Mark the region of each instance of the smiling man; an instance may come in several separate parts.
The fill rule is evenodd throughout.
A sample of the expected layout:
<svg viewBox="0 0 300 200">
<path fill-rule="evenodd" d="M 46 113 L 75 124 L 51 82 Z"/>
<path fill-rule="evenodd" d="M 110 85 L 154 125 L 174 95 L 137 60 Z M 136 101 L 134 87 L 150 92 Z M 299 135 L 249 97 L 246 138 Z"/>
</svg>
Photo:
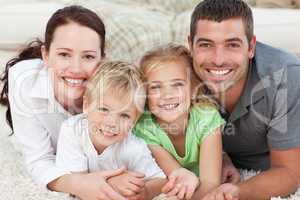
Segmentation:
<svg viewBox="0 0 300 200">
<path fill-rule="evenodd" d="M 300 99 L 300 61 L 297 57 L 285 52 L 256 41 L 253 29 L 253 19 L 252 12 L 246 3 L 240 0 L 204 0 L 195 7 L 191 20 L 189 43 L 193 59 L 195 72 L 204 83 L 209 87 L 213 94 L 220 102 L 222 114 L 227 121 L 223 136 L 223 147 L 229 156 L 224 161 L 223 172 L 232 170 L 232 163 L 238 168 L 259 170 L 263 171 L 249 180 L 237 184 L 239 191 L 239 199 L 243 200 L 268 199 L 273 196 L 286 196 L 296 191 L 300 180 L 300 103 L 297 99 Z M 220 195 L 210 195 L 212 199 L 219 199 Z M 234 174 L 224 173 L 224 177 L 234 176 Z"/>
</svg>

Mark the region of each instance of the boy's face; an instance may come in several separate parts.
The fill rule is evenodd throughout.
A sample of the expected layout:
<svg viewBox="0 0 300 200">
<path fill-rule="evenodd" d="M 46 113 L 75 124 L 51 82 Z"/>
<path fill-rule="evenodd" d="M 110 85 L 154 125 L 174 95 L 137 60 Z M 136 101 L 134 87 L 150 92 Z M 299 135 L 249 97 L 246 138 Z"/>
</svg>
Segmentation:
<svg viewBox="0 0 300 200">
<path fill-rule="evenodd" d="M 163 66 L 159 66 L 148 72 L 147 73 L 147 91 L 148 105 L 150 112 L 154 114 L 158 122 L 162 124 L 168 124 L 182 119 L 188 112 L 191 102 L 191 87 L 188 68 L 187 64 L 184 61 L 178 60 L 171 62 L 165 62 L 161 64 Z"/>
<path fill-rule="evenodd" d="M 84 111 L 87 115 L 89 130 L 90 137 L 92 142 L 99 154 L 108 146 L 121 141 L 127 136 L 133 127 L 139 116 L 138 108 L 134 104 L 133 98 L 121 94 L 113 93 L 112 89 L 109 89 L 104 95 L 100 95 L 98 101 L 96 100 L 92 103 L 84 101 L 84 106 Z"/>
</svg>

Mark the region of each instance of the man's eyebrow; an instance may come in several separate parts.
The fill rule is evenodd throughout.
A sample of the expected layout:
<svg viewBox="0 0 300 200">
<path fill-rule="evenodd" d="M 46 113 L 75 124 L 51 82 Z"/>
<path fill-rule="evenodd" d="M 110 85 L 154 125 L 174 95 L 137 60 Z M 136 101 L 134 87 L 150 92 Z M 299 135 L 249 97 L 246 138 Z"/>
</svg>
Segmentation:
<svg viewBox="0 0 300 200">
<path fill-rule="evenodd" d="M 237 37 L 233 38 L 231 38 L 226 40 L 226 42 L 238 42 L 243 43 L 243 40 Z"/>
<path fill-rule="evenodd" d="M 205 38 L 201 38 L 201 37 L 197 39 L 196 42 L 196 43 L 203 42 L 214 42 L 212 40 Z"/>
</svg>

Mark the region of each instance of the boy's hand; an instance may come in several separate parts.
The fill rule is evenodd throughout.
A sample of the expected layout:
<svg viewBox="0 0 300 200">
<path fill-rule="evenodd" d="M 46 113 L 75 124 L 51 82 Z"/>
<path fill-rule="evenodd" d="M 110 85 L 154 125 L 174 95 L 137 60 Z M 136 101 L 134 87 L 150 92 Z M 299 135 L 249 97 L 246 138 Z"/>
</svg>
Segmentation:
<svg viewBox="0 0 300 200">
<path fill-rule="evenodd" d="M 210 192 L 201 199 L 203 200 L 239 200 L 239 190 L 238 186 L 228 183 L 226 183 L 219 186 L 219 187 Z"/>
<path fill-rule="evenodd" d="M 161 191 L 166 194 L 168 198 L 169 197 L 173 196 L 177 196 L 178 199 L 191 199 L 195 191 L 199 184 L 199 179 L 195 174 L 184 168 L 180 168 L 176 170 L 175 170 L 170 174 L 168 178 L 169 180 L 164 186 Z"/>
<path fill-rule="evenodd" d="M 146 187 L 142 187 L 139 193 L 136 194 L 132 196 L 128 197 L 128 200 L 146 200 L 147 198 L 147 192 Z"/>
<path fill-rule="evenodd" d="M 107 180 L 108 184 L 116 191 L 122 195 L 126 197 L 134 196 L 135 195 L 140 193 L 143 189 L 145 185 L 144 176 L 146 175 L 136 172 L 126 171 L 120 175 L 112 177 Z"/>
</svg>

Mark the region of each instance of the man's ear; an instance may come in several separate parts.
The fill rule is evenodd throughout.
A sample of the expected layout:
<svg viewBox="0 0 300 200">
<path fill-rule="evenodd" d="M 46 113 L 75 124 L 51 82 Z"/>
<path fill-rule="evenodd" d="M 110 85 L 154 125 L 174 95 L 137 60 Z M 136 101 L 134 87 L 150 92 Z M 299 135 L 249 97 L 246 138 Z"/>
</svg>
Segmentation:
<svg viewBox="0 0 300 200">
<path fill-rule="evenodd" d="M 250 41 L 249 46 L 248 55 L 249 59 L 252 59 L 253 58 L 255 54 L 256 44 L 256 36 L 254 35 Z"/>
<path fill-rule="evenodd" d="M 42 59 L 44 63 L 45 66 L 48 66 L 48 62 L 49 54 L 48 56 L 49 52 L 45 49 L 47 48 L 43 45 L 42 44 L 41 49 Z"/>
<path fill-rule="evenodd" d="M 189 35 L 187 39 L 188 40 L 189 50 L 192 51 L 192 47 L 193 43 L 191 36 Z"/>
</svg>

